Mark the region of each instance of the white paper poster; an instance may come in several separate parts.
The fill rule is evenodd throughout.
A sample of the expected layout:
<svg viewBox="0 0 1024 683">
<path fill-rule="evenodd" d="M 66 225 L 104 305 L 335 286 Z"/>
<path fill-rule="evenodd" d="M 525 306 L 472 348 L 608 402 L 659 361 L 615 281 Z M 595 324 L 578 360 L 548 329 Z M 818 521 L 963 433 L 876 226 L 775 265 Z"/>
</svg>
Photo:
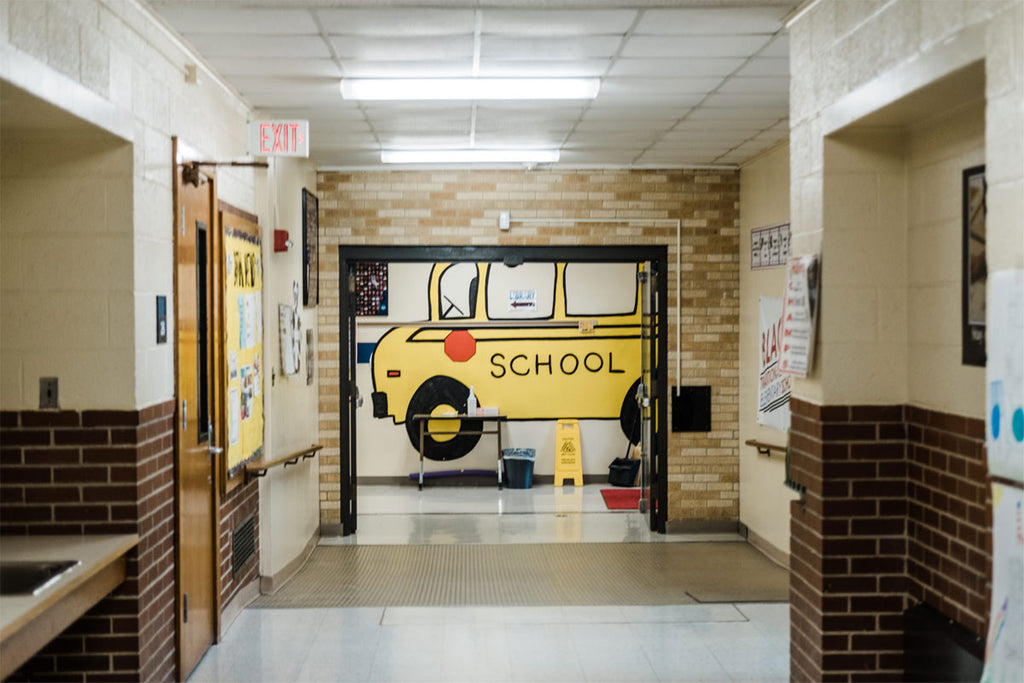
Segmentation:
<svg viewBox="0 0 1024 683">
<path fill-rule="evenodd" d="M 235 445 L 239 442 L 240 434 L 241 407 L 240 402 L 240 393 L 238 387 L 232 387 L 229 392 L 230 398 L 230 406 L 229 410 L 230 414 L 230 420 L 229 441 L 231 445 Z"/>
<path fill-rule="evenodd" d="M 299 371 L 299 344 L 297 338 L 298 332 L 295 327 L 295 318 L 293 306 L 279 304 L 279 320 L 281 359 L 282 373 L 287 376 L 294 375 Z"/>
<path fill-rule="evenodd" d="M 992 487 L 993 517 L 993 559 L 992 600 L 984 666 L 981 682 L 1024 681 L 1024 521 L 1022 517 L 1022 489 L 994 483 Z"/>
<path fill-rule="evenodd" d="M 987 362 L 986 373 L 987 379 L 986 442 L 990 474 L 1024 483 L 1024 269 L 989 273 L 987 286 L 988 309 L 986 326 Z"/>
<path fill-rule="evenodd" d="M 791 390 L 791 376 L 780 371 L 783 300 L 779 297 L 760 297 L 759 302 L 759 317 L 760 335 L 759 362 L 760 374 L 756 423 L 769 426 L 787 433 L 790 423 L 789 401 Z"/>
<path fill-rule="evenodd" d="M 786 287 L 784 295 L 782 347 L 780 371 L 805 378 L 812 368 L 816 311 L 818 295 L 818 258 L 814 254 L 791 258 L 787 265 Z"/>
</svg>

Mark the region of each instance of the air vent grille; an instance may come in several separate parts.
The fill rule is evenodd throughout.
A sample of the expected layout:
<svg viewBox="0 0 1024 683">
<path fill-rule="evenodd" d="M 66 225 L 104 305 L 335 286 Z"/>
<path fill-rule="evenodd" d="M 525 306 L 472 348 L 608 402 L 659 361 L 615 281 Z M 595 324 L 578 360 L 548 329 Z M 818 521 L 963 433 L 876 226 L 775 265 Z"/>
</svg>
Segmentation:
<svg viewBox="0 0 1024 683">
<path fill-rule="evenodd" d="M 255 514 L 250 514 L 234 530 L 232 536 L 232 576 L 236 576 L 255 555 Z"/>
</svg>

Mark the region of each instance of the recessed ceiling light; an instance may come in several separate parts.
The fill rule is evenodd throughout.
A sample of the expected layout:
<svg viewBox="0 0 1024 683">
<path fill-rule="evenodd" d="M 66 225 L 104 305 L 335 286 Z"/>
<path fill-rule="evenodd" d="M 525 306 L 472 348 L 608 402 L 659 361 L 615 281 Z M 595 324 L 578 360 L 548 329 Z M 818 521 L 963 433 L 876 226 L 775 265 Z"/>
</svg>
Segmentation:
<svg viewBox="0 0 1024 683">
<path fill-rule="evenodd" d="M 592 99 L 597 96 L 600 86 L 599 78 L 447 78 L 425 79 L 347 79 L 342 80 L 340 85 L 342 96 L 347 99 L 364 100 L 515 100 L 558 99 Z"/>
<path fill-rule="evenodd" d="M 560 153 L 558 149 L 515 149 L 511 150 L 483 149 L 467 149 L 455 150 L 385 150 L 381 152 L 381 162 L 388 164 L 472 163 L 552 163 L 559 161 Z"/>
</svg>

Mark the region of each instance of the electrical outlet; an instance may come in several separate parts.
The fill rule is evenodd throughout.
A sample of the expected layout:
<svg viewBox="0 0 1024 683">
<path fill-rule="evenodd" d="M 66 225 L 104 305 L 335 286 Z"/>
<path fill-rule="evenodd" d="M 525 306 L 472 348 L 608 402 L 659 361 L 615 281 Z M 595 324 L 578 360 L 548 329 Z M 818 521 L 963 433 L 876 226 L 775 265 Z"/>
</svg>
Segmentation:
<svg viewBox="0 0 1024 683">
<path fill-rule="evenodd" d="M 40 386 L 39 409 L 59 409 L 58 378 L 54 377 L 40 377 Z"/>
</svg>

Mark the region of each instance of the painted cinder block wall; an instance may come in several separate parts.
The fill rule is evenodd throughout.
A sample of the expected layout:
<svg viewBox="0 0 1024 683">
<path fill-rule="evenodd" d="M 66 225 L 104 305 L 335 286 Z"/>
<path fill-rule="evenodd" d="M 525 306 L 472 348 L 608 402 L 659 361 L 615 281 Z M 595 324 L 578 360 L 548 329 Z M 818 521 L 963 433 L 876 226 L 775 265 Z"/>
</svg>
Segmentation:
<svg viewBox="0 0 1024 683">
<path fill-rule="evenodd" d="M 678 363 L 683 384 L 712 385 L 712 432 L 669 435 L 669 524 L 692 520 L 726 522 L 738 519 L 738 225 L 739 172 L 728 170 L 497 170 L 463 171 L 319 172 L 317 193 L 320 199 L 320 295 L 318 340 L 321 441 L 325 445 L 320 464 L 321 524 L 339 524 L 338 245 L 581 245 L 660 244 L 668 246 L 669 385 L 674 385 Z M 676 238 L 674 226 L 631 224 L 515 224 L 517 218 L 625 219 L 681 219 L 681 347 L 676 340 Z M 511 210 L 513 225 L 508 233 L 498 231 L 498 213 Z"/>
<path fill-rule="evenodd" d="M 794 254 L 823 254 L 823 289 L 816 371 L 794 384 L 792 443 L 793 478 L 808 488 L 804 500 L 791 504 L 791 677 L 795 680 L 892 680 L 903 676 L 902 610 L 924 601 L 983 638 L 986 631 L 991 573 L 991 512 L 984 454 L 984 369 L 962 366 L 959 356 L 960 170 L 978 163 L 986 164 L 988 273 L 1024 267 L 1024 115 L 1024 3 L 1013 0 L 988 2 L 820 1 L 807 3 L 791 22 L 791 196 Z M 936 98 L 912 116 L 886 106 L 909 98 L 925 90 Z M 955 74 L 971 74 L 952 97 L 942 95 L 943 79 Z"/>
<path fill-rule="evenodd" d="M 177 135 L 184 148 L 204 159 L 235 159 L 245 154 L 246 103 L 201 69 L 198 83 L 186 83 L 184 66 L 198 62 L 140 3 L 93 0 L 62 2 L 0 0 L 0 76 L 7 95 L 21 99 L 52 128 L 32 133 L 32 122 L 14 129 L 11 116 L 5 119 L 0 180 L 0 312 L 3 316 L 0 364 L 0 534 L 29 534 L 134 532 L 140 535 L 140 546 L 129 556 L 129 580 L 28 664 L 25 671 L 62 680 L 171 680 L 175 677 L 174 426 L 174 343 L 156 344 L 154 298 L 164 294 L 173 312 L 173 236 L 171 136 Z M 261 564 L 254 560 L 239 574 L 231 572 L 231 529 L 247 514 L 259 514 L 259 484 L 252 483 L 223 498 L 220 510 L 221 599 L 226 611 L 254 592 Z M 274 215 L 258 205 L 252 169 L 222 169 L 218 174 L 218 198 L 238 208 Z M 62 411 L 37 411 L 39 376 L 58 376 Z M 306 445 L 315 441 L 315 420 L 296 425 L 293 439 Z M 287 516 L 279 535 L 290 535 L 294 517 Z M 279 429 L 278 438 L 288 439 L 288 429 Z M 167 337 L 175 338 L 172 318 Z M 289 282 L 299 275 L 281 273 Z"/>
</svg>

